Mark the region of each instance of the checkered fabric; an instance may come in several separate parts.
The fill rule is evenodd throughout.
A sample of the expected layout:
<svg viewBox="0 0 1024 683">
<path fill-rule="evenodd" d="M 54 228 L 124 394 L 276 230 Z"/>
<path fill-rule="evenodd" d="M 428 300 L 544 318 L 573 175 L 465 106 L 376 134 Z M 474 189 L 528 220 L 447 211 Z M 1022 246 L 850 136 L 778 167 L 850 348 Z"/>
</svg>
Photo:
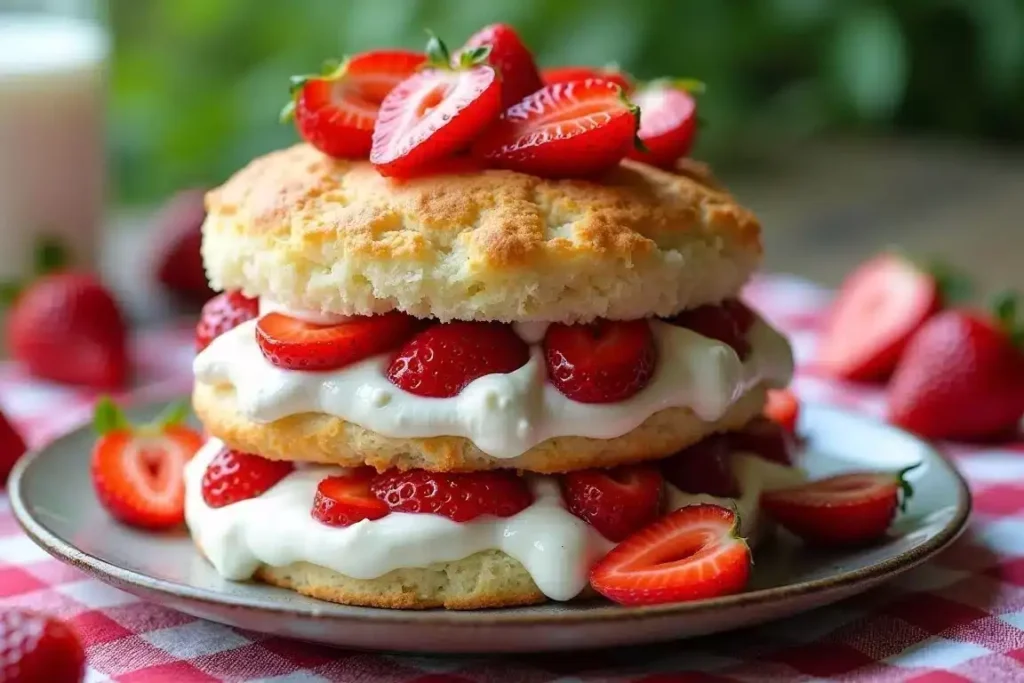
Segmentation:
<svg viewBox="0 0 1024 683">
<path fill-rule="evenodd" d="M 660 683 L 680 681 L 915 681 L 921 683 L 1024 681 L 1024 442 L 982 449 L 949 447 L 972 485 L 976 509 L 969 531 L 943 556 L 868 594 L 800 616 L 752 629 L 674 644 L 583 653 L 497 658 L 439 658 L 371 654 L 327 648 L 225 627 L 151 604 L 91 579 L 49 557 L 21 533 L 11 515 L 6 497 L 0 492 L 0 607 L 19 606 L 43 610 L 68 620 L 80 634 L 89 655 L 88 681 L 326 681 L 429 683 L 617 681 Z M 0 402 L 35 446 L 87 417 L 94 396 L 33 381 L 10 366 L 0 367 Z M 793 278 L 769 277 L 753 283 L 747 298 L 791 336 L 800 359 L 808 356 L 827 293 Z M 144 333 L 136 346 L 142 387 L 132 396 L 142 398 L 184 393 L 190 381 L 191 335 L 186 329 Z M 878 415 L 884 399 L 878 391 L 832 384 L 799 371 L 795 386 L 804 398 L 837 404 Z"/>
</svg>

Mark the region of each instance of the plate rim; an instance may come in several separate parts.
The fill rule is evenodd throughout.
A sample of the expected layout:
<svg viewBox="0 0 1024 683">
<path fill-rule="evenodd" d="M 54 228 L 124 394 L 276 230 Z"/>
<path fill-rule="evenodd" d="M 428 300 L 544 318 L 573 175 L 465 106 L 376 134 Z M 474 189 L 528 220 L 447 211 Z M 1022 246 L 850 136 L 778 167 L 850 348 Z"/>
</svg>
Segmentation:
<svg viewBox="0 0 1024 683">
<path fill-rule="evenodd" d="M 105 583 L 171 595 L 175 598 L 235 609 L 249 609 L 307 619 L 358 622 L 402 622 L 418 625 L 443 625 L 450 628 L 489 625 L 521 626 L 602 622 L 620 622 L 661 617 L 700 616 L 728 609 L 749 608 L 814 594 L 830 593 L 863 584 L 866 588 L 916 567 L 948 547 L 966 530 L 973 506 L 971 491 L 962 474 L 949 457 L 933 444 L 916 435 L 866 415 L 829 404 L 807 401 L 808 412 L 829 412 L 876 428 L 880 426 L 911 440 L 941 462 L 956 484 L 958 493 L 955 513 L 935 536 L 919 546 L 861 568 L 822 578 L 698 601 L 635 607 L 608 605 L 583 611 L 570 611 L 548 614 L 514 608 L 496 610 L 398 610 L 363 607 L 349 614 L 340 615 L 318 607 L 277 602 L 257 603 L 249 599 L 220 595 L 211 590 L 180 584 L 115 565 L 81 550 L 48 529 L 30 514 L 22 496 L 22 479 L 34 461 L 63 442 L 76 437 L 90 422 L 84 421 L 44 444 L 29 451 L 17 461 L 9 476 L 7 487 L 11 510 L 18 524 L 30 539 L 52 556 L 81 570 Z M 174 399 L 145 400 L 131 405 L 130 410 L 145 411 Z M 329 610 L 333 607 L 358 607 L 325 602 Z"/>
</svg>

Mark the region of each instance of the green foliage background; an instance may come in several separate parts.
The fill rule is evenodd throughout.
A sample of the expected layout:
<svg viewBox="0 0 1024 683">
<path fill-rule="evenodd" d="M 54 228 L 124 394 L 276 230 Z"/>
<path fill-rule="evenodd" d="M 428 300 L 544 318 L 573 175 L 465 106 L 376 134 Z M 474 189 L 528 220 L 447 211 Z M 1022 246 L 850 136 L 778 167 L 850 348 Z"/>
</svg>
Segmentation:
<svg viewBox="0 0 1024 683">
<path fill-rule="evenodd" d="M 706 122 L 696 155 L 714 160 L 750 158 L 825 130 L 902 128 L 1014 141 L 1024 139 L 1024 0 L 470 0 L 109 0 L 115 39 L 111 138 L 116 187 L 122 201 L 151 201 L 187 184 L 218 182 L 253 156 L 296 140 L 293 129 L 276 123 L 291 74 L 312 71 L 325 58 L 382 46 L 422 47 L 428 26 L 455 47 L 481 25 L 495 21 L 514 23 L 544 65 L 616 63 L 642 79 L 665 75 L 698 77 L 709 85 L 700 105 Z"/>
</svg>

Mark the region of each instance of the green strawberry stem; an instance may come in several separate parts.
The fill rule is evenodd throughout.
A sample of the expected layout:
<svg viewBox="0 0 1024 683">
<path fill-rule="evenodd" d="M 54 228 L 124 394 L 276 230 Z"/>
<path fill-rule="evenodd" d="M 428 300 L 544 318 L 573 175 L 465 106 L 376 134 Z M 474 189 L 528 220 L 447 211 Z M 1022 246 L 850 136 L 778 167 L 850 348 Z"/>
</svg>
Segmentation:
<svg viewBox="0 0 1024 683">
<path fill-rule="evenodd" d="M 432 31 L 428 30 L 429 39 L 425 51 L 427 58 L 424 67 L 449 70 L 453 69 L 451 54 L 445 43 Z M 463 70 L 487 63 L 492 47 L 488 45 L 483 45 L 463 51 L 458 54 L 457 68 Z"/>
<path fill-rule="evenodd" d="M 290 98 L 279 114 L 279 123 L 289 123 L 294 117 L 296 102 L 304 86 L 311 80 L 336 80 L 343 76 L 348 66 L 349 56 L 342 60 L 334 59 L 328 59 L 323 62 L 319 73 L 313 74 L 292 75 L 289 79 L 289 94 Z"/>
<path fill-rule="evenodd" d="M 918 462 L 899 471 L 896 475 L 899 487 L 899 508 L 902 513 L 906 511 L 907 502 L 914 494 L 914 488 L 906 476 L 911 471 L 919 467 L 922 463 Z"/>
<path fill-rule="evenodd" d="M 102 396 L 97 402 L 94 410 L 93 423 L 94 430 L 100 435 L 104 435 L 113 431 L 123 430 L 157 434 L 163 433 L 169 427 L 183 423 L 187 419 L 189 412 L 189 405 L 187 401 L 177 401 L 169 405 L 152 421 L 135 427 L 128 419 L 121 408 L 108 396 Z"/>
<path fill-rule="evenodd" d="M 1020 320 L 1018 294 L 1012 291 L 1006 291 L 997 295 L 993 301 L 992 308 L 996 319 L 999 325 L 1010 338 L 1013 345 L 1019 348 L 1024 348 L 1024 321 Z"/>
</svg>

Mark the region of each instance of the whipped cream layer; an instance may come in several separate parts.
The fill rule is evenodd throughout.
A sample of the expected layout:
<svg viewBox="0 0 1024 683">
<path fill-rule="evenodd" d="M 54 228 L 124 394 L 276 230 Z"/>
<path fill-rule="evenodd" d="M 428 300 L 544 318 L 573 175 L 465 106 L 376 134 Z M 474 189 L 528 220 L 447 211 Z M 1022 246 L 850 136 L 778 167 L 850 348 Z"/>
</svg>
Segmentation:
<svg viewBox="0 0 1024 683">
<path fill-rule="evenodd" d="M 587 586 L 589 569 L 615 545 L 565 509 L 556 476 L 529 475 L 528 480 L 535 501 L 523 511 L 509 518 L 482 517 L 462 524 L 438 515 L 394 512 L 377 520 L 364 520 L 348 527 L 329 527 L 312 518 L 311 509 L 319 480 L 345 470 L 334 466 L 306 466 L 294 471 L 261 496 L 214 509 L 203 501 L 202 475 L 223 444 L 213 438 L 186 465 L 186 520 L 193 538 L 217 571 L 229 580 L 248 580 L 261 565 L 283 566 L 302 561 L 322 566 L 356 579 L 376 579 L 396 569 L 456 561 L 482 551 L 497 549 L 520 561 L 544 595 L 555 600 L 571 600 Z M 734 453 L 730 458 L 742 495 L 738 500 L 684 493 L 666 483 L 666 511 L 705 501 L 737 509 L 743 535 L 752 534 L 758 521 L 758 500 L 762 491 L 796 484 L 805 480 L 798 470 L 777 465 L 750 454 Z"/>
<path fill-rule="evenodd" d="M 567 435 L 609 440 L 627 434 L 656 412 L 673 407 L 689 407 L 702 421 L 718 421 L 736 400 L 761 381 L 778 388 L 787 385 L 793 373 L 793 356 L 787 340 L 759 318 L 747 334 L 752 350 L 745 364 L 728 345 L 656 319 L 649 320 L 659 355 L 655 372 L 648 386 L 627 400 L 612 404 L 585 404 L 568 399 L 546 380 L 542 325 L 516 325 L 515 329 L 530 346 L 530 361 L 513 373 L 484 375 L 466 386 L 459 395 L 447 399 L 415 396 L 390 383 L 385 374 L 392 354 L 382 354 L 334 371 L 314 372 L 277 368 L 262 355 L 255 337 L 255 321 L 248 321 L 215 339 L 194 361 L 195 378 L 202 383 L 234 386 L 238 410 L 249 420 L 262 424 L 300 413 L 330 414 L 382 435 L 396 438 L 465 437 L 490 456 L 500 459 L 515 458 L 547 439 Z"/>
</svg>

